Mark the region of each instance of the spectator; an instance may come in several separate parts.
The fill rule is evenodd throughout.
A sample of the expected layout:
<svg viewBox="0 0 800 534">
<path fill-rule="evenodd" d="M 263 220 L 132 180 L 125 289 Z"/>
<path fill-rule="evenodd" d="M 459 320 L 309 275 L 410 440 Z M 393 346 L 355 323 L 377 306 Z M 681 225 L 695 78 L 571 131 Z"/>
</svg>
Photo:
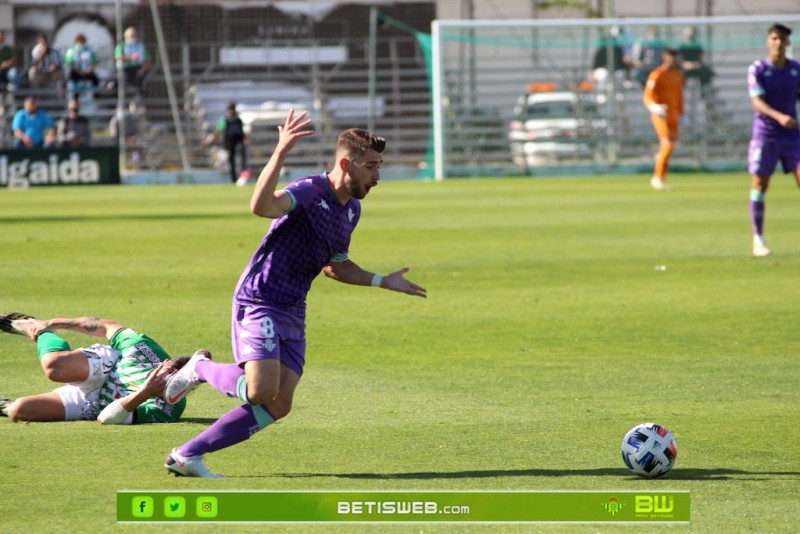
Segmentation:
<svg viewBox="0 0 800 534">
<path fill-rule="evenodd" d="M 132 27 L 125 29 L 123 42 L 117 45 L 114 53 L 116 62 L 122 64 L 126 86 L 132 88 L 141 93 L 143 90 L 145 79 L 150 70 L 150 59 L 148 51 L 145 45 L 138 40 L 136 29 Z"/>
<path fill-rule="evenodd" d="M 705 89 L 710 82 L 713 76 L 713 70 L 705 64 L 703 56 L 704 52 L 702 45 L 697 40 L 696 29 L 690 26 L 683 29 L 683 39 L 679 46 L 678 50 L 681 60 L 681 67 L 687 80 L 690 79 L 695 79 L 699 80 L 701 87 Z"/>
<path fill-rule="evenodd" d="M 67 113 L 59 120 L 57 128 L 57 142 L 60 147 L 85 147 L 89 145 L 91 137 L 91 131 L 89 121 L 86 117 L 80 114 L 80 103 L 76 97 L 69 101 Z"/>
<path fill-rule="evenodd" d="M 54 123 L 52 119 L 46 111 L 38 109 L 38 99 L 34 96 L 30 96 L 25 99 L 23 108 L 17 111 L 14 117 L 12 124 L 15 139 L 14 148 L 34 148 L 47 146 L 51 146 L 54 142 L 55 132 Z"/>
<path fill-rule="evenodd" d="M 145 129 L 143 123 L 143 115 L 137 106 L 135 102 L 131 102 L 127 111 L 119 105 L 114 115 L 110 120 L 109 125 L 110 134 L 114 140 L 122 147 L 121 130 L 121 125 L 124 117 L 124 129 L 125 145 L 129 151 L 129 156 L 132 163 L 137 164 L 144 160 L 142 149 L 141 137 Z"/>
<path fill-rule="evenodd" d="M 74 88 L 85 82 L 89 82 L 93 88 L 99 87 L 99 80 L 95 71 L 96 66 L 98 62 L 96 53 L 92 47 L 88 45 L 84 34 L 78 33 L 75 38 L 74 44 L 68 50 L 65 57 L 65 61 L 66 65 L 69 70 L 69 78 Z"/>
<path fill-rule="evenodd" d="M 590 77 L 592 82 L 596 85 L 599 90 L 603 90 L 616 80 L 623 80 L 629 67 L 630 58 L 626 58 L 623 47 L 619 41 L 620 29 L 616 25 L 610 29 L 608 34 L 604 35 L 601 39 L 598 47 L 594 55 Z M 610 77 L 610 70 L 613 70 L 613 77 Z"/>
<path fill-rule="evenodd" d="M 247 144 L 249 144 L 249 137 L 245 132 L 243 123 L 236 110 L 236 102 L 230 102 L 227 106 L 225 114 L 218 122 L 215 131 L 206 138 L 203 143 L 204 147 L 208 147 L 222 136 L 224 149 L 226 150 L 228 157 L 229 174 L 231 182 L 239 186 L 245 185 L 250 176 L 247 161 Z M 236 165 L 237 151 L 241 160 L 241 172 L 237 180 Z"/>
<path fill-rule="evenodd" d="M 58 51 L 50 46 L 47 36 L 41 35 L 38 39 L 38 43 L 34 48 L 32 52 L 32 65 L 28 73 L 31 84 L 34 88 L 49 87 L 61 87 L 64 79 L 62 58 Z"/>
<path fill-rule="evenodd" d="M 650 27 L 647 31 L 644 39 L 636 42 L 633 47 L 632 53 L 634 72 L 634 78 L 644 87 L 651 72 L 661 64 L 663 52 L 667 49 L 667 45 L 659 36 L 659 31 L 657 27 Z"/>
<path fill-rule="evenodd" d="M 142 131 L 139 118 L 140 114 L 135 103 L 131 102 L 128 110 L 124 110 L 119 105 L 114 116 L 110 119 L 109 126 L 110 133 L 112 137 L 117 143 L 121 143 L 120 133 L 120 124 L 124 116 L 125 123 L 124 127 L 126 144 L 131 145 L 137 143 Z"/>
<path fill-rule="evenodd" d="M 5 33 L 0 30 L 0 94 L 15 91 L 18 87 L 18 73 L 16 68 L 17 62 L 16 50 L 5 43 Z"/>
</svg>

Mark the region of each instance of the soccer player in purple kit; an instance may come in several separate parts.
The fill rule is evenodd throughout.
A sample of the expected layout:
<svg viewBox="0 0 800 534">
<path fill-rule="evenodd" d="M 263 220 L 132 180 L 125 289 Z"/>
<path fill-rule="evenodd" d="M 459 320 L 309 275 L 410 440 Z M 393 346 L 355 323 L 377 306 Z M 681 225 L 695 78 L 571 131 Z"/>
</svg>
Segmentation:
<svg viewBox="0 0 800 534">
<path fill-rule="evenodd" d="M 752 186 L 750 196 L 750 210 L 753 232 L 753 256 L 766 256 L 771 254 L 764 238 L 765 197 L 772 174 L 780 161 L 785 173 L 793 172 L 800 187 L 800 130 L 798 130 L 797 109 L 798 91 L 800 87 L 800 63 L 787 57 L 786 50 L 790 42 L 791 29 L 781 24 L 774 24 L 767 31 L 767 45 L 769 56 L 753 63 L 748 69 L 748 89 L 755 112 L 749 151 L 749 172 L 752 176 Z"/>
<path fill-rule="evenodd" d="M 176 476 L 219 477 L 203 464 L 204 455 L 240 443 L 289 413 L 295 389 L 301 377 L 305 360 L 305 318 L 306 296 L 315 277 L 321 272 L 330 278 L 348 284 L 378 287 L 425 298 L 426 290 L 405 278 L 408 266 L 384 276 L 364 270 L 347 257 L 350 239 L 361 214 L 360 202 L 379 181 L 386 139 L 360 129 L 345 130 L 339 137 L 332 171 L 297 179 L 282 190 L 276 190 L 282 165 L 297 140 L 313 134 L 306 113 L 296 114 L 291 110 L 279 132 L 279 139 L 275 150 L 259 177 L 250 202 L 250 209 L 256 215 L 275 220 L 242 275 L 234 293 L 231 332 L 235 364 L 214 363 L 203 354 L 196 354 L 181 371 L 170 377 L 164 396 L 169 403 L 178 402 L 201 383 L 206 382 L 219 391 L 244 403 L 228 412 L 196 437 L 171 451 L 165 459 L 165 468 Z"/>
</svg>

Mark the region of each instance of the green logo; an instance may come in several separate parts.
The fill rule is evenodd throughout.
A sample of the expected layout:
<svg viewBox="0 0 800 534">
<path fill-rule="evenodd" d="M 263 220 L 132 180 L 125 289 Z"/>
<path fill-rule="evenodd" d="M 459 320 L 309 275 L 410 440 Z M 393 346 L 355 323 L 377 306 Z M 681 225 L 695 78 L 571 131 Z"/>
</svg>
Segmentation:
<svg viewBox="0 0 800 534">
<path fill-rule="evenodd" d="M 608 502 L 601 504 L 611 516 L 615 516 L 619 512 L 620 512 L 624 505 L 624 503 L 620 502 L 618 498 L 613 496 L 608 499 Z"/>
<path fill-rule="evenodd" d="M 181 518 L 185 516 L 186 512 L 186 502 L 184 497 L 178 496 L 170 496 L 165 498 L 164 503 L 164 515 L 168 518 Z"/>
<path fill-rule="evenodd" d="M 146 496 L 134 496 L 132 499 L 132 505 L 131 509 L 133 517 L 140 518 L 149 518 L 153 516 L 154 512 L 154 501 L 152 497 Z"/>
<path fill-rule="evenodd" d="M 218 514 L 218 502 L 216 497 L 210 496 L 202 496 L 197 498 L 196 503 L 196 514 L 198 518 L 215 518 Z"/>
<path fill-rule="evenodd" d="M 635 498 L 635 508 L 636 513 L 645 513 L 668 514 L 674 511 L 674 499 L 672 496 L 664 495 L 637 495 Z"/>
</svg>

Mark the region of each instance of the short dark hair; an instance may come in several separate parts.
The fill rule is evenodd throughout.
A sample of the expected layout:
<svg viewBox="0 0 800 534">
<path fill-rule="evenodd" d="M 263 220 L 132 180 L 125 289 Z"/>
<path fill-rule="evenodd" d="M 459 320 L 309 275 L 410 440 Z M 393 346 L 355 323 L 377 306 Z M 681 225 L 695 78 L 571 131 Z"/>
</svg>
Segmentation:
<svg viewBox="0 0 800 534">
<path fill-rule="evenodd" d="M 767 32 L 767 36 L 773 33 L 779 33 L 787 37 L 792 34 L 792 30 L 788 27 L 782 24 L 776 23 L 769 27 Z"/>
<path fill-rule="evenodd" d="M 677 48 L 670 47 L 665 49 L 664 48 L 664 53 L 672 56 L 675 57 L 679 54 L 679 52 Z"/>
<path fill-rule="evenodd" d="M 181 356 L 173 359 L 172 360 L 174 363 L 174 368 L 176 371 L 179 370 L 185 366 L 188 362 L 190 358 L 191 357 L 185 356 Z"/>
<path fill-rule="evenodd" d="M 337 146 L 337 150 L 343 150 L 352 155 L 361 155 L 369 151 L 374 151 L 380 153 L 384 151 L 387 139 L 377 136 L 366 130 L 355 128 L 351 128 L 341 133 L 338 139 Z"/>
</svg>

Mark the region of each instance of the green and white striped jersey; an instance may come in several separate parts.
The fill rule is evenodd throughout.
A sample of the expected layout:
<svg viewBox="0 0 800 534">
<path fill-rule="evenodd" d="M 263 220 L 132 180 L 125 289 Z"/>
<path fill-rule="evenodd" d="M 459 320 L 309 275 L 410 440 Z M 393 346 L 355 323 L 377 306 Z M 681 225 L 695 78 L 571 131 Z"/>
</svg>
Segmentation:
<svg viewBox="0 0 800 534">
<path fill-rule="evenodd" d="M 144 383 L 149 375 L 162 361 L 171 359 L 165 350 L 147 335 L 134 331 L 129 328 L 122 328 L 113 335 L 110 341 L 110 346 L 120 352 L 121 355 L 101 389 L 99 401 L 101 410 L 115 400 L 138 390 Z M 150 398 L 139 406 L 134 413 L 133 424 L 175 422 L 179 419 L 186 406 L 186 398 L 173 406 L 160 398 Z"/>
</svg>

